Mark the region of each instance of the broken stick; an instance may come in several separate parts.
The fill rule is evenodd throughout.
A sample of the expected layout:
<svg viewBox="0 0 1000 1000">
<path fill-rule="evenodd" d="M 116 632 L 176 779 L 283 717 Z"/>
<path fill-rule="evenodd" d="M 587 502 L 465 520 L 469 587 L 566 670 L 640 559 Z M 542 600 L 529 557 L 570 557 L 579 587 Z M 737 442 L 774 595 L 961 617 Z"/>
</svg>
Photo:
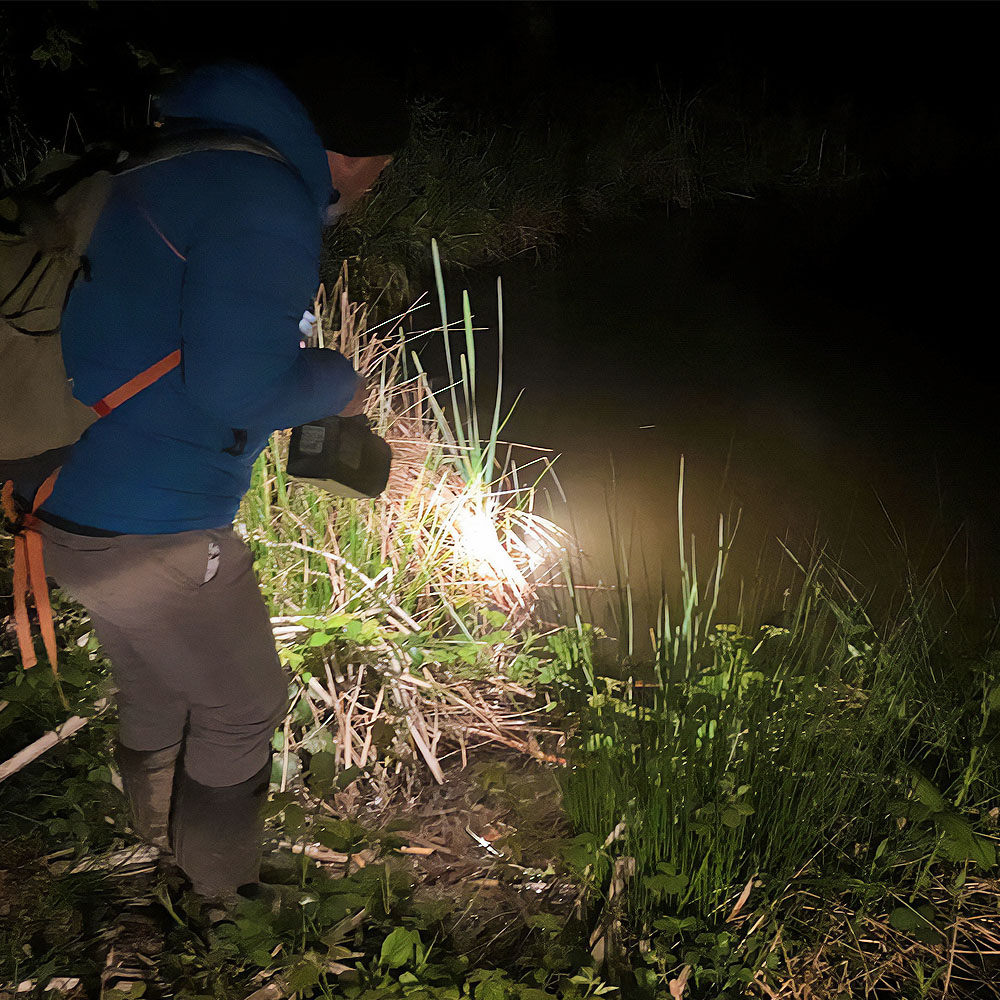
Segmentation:
<svg viewBox="0 0 1000 1000">
<path fill-rule="evenodd" d="M 72 716 L 57 729 L 45 734 L 0 765 L 0 782 L 16 773 L 41 756 L 48 750 L 71 737 L 107 708 L 108 698 L 101 698 L 94 705 L 94 714 L 89 716 Z"/>
</svg>

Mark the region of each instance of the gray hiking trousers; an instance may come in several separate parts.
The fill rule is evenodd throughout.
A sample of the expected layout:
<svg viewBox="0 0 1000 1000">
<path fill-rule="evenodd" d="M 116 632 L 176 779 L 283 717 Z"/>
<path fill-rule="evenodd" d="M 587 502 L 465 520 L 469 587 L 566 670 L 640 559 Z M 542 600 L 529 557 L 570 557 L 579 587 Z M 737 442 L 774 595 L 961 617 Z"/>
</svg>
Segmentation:
<svg viewBox="0 0 1000 1000">
<path fill-rule="evenodd" d="M 234 786 L 255 777 L 269 759 L 271 737 L 287 706 L 287 682 L 276 652 L 267 609 L 257 585 L 248 548 L 230 527 L 162 535 L 82 536 L 41 523 L 47 575 L 89 611 L 94 629 L 110 660 L 118 691 L 119 739 L 124 746 L 135 751 L 157 751 L 182 743 L 183 771 L 198 783 L 215 788 Z"/>
</svg>

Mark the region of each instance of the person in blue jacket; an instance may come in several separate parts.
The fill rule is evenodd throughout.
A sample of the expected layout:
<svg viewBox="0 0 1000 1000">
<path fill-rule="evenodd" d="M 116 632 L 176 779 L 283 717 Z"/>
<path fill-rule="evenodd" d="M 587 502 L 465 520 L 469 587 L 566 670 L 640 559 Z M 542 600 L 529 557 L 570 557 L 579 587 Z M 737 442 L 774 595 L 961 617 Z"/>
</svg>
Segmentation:
<svg viewBox="0 0 1000 1000">
<path fill-rule="evenodd" d="M 74 288 L 63 318 L 63 351 L 76 396 L 89 406 L 179 347 L 180 365 L 91 426 L 74 446 L 40 515 L 48 574 L 87 609 L 112 666 L 118 692 L 119 736 L 116 754 L 138 833 L 173 855 L 198 894 L 229 899 L 258 880 L 261 846 L 260 810 L 269 784 L 272 732 L 286 710 L 287 683 L 276 653 L 267 609 L 254 577 L 250 552 L 231 526 L 257 456 L 273 431 L 331 415 L 361 412 L 365 382 L 336 351 L 301 348 L 300 320 L 316 294 L 323 225 L 365 195 L 406 135 L 405 104 L 376 85 L 339 102 L 337 93 L 313 115 L 276 76 L 256 66 L 226 64 L 202 67 L 174 86 L 159 102 L 164 135 L 216 129 L 264 142 L 281 156 L 272 157 L 241 150 L 201 149 L 119 176 L 88 247 L 89 279 Z"/>
</svg>

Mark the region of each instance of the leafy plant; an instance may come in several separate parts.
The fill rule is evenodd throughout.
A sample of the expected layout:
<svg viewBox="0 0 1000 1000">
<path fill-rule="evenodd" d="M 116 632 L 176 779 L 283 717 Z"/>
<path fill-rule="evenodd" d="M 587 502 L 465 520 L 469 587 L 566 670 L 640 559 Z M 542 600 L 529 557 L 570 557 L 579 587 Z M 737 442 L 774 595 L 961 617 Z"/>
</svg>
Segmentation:
<svg viewBox="0 0 1000 1000">
<path fill-rule="evenodd" d="M 681 544 L 679 600 L 674 607 L 664 595 L 652 661 L 646 670 L 631 664 L 625 676 L 584 675 L 586 683 L 558 689 L 579 723 L 571 765 L 563 774 L 566 807 L 580 833 L 570 857 L 593 874 L 610 907 L 621 898 L 632 935 L 649 943 L 647 958 L 661 983 L 689 966 L 692 986 L 704 996 L 735 996 L 757 977 L 772 978 L 774 958 L 761 934 L 740 938 L 732 932 L 754 913 L 754 927 L 775 930 L 806 883 L 827 899 L 845 891 L 863 911 L 873 903 L 864 886 L 880 876 L 912 886 L 912 897 L 891 911 L 892 927 L 940 942 L 932 908 L 918 898 L 935 863 L 958 863 L 989 873 L 996 865 L 995 841 L 976 827 L 982 808 L 995 794 L 1000 767 L 995 745 L 982 740 L 993 714 L 992 677 L 980 675 L 979 684 L 942 695 L 940 679 L 948 670 L 947 649 L 935 624 L 928 589 L 914 590 L 892 619 L 875 626 L 832 570 L 818 561 L 802 568 L 801 587 L 786 628 L 762 627 L 755 636 L 739 625 L 713 621 L 730 544 L 721 527 L 716 562 L 706 586 L 698 585 L 693 552 Z M 947 779 L 953 800 L 922 774 L 929 767 Z M 678 527 L 683 540 L 683 464 L 678 499 Z"/>
</svg>

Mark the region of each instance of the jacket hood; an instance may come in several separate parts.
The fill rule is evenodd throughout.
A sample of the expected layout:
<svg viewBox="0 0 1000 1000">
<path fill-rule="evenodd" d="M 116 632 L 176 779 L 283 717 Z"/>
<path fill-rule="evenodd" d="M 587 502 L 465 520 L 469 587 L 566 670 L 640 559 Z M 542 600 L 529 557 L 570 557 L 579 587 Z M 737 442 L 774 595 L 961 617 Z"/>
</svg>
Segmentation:
<svg viewBox="0 0 1000 1000">
<path fill-rule="evenodd" d="M 332 194 L 332 183 L 325 149 L 302 103 L 273 73 L 259 67 L 237 63 L 225 63 L 199 68 L 174 84 L 157 102 L 163 118 L 193 119 L 206 126 L 252 133 L 261 137 L 281 153 L 301 174 L 320 214 L 325 212 Z"/>
</svg>

